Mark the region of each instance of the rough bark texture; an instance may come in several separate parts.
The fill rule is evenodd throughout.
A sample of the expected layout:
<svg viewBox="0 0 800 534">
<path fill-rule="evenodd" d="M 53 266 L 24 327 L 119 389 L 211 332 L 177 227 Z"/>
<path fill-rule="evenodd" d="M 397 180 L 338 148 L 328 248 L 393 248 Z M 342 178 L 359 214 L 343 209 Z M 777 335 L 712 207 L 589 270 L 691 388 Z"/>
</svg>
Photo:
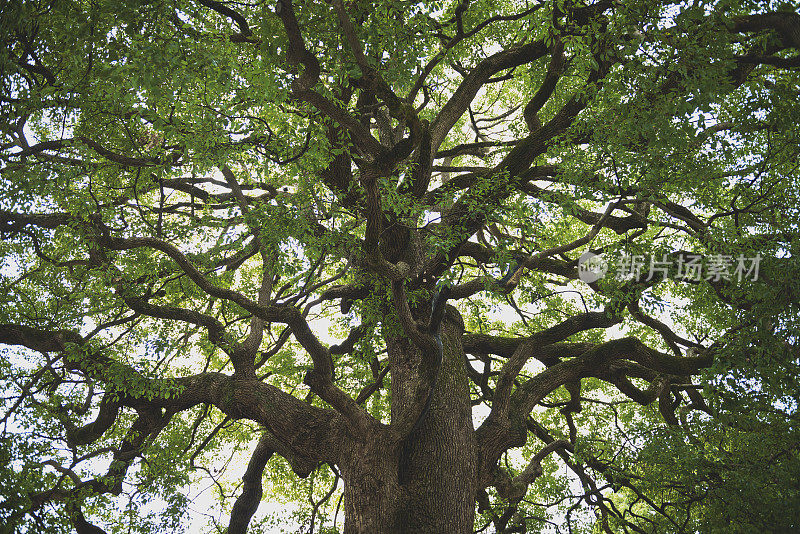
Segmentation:
<svg viewBox="0 0 800 534">
<path fill-rule="evenodd" d="M 397 447 L 383 438 L 355 443 L 349 455 L 345 455 L 341 469 L 344 480 L 344 488 L 345 534 L 402 534 L 400 518 L 402 512 L 401 493 L 397 478 Z"/>
<path fill-rule="evenodd" d="M 463 323 L 454 308 L 448 308 L 442 327 L 443 358 L 429 408 L 418 429 L 409 436 L 409 446 L 407 483 L 400 487 L 403 498 L 397 531 L 405 533 L 469 533 L 473 531 L 475 497 L 477 489 L 477 448 L 472 424 L 470 399 L 464 352 L 461 342 Z M 422 359 L 420 353 L 408 340 L 389 340 L 389 358 L 398 369 L 392 380 L 393 402 L 393 416 L 404 410 L 418 389 L 419 377 L 426 375 L 426 370 L 418 372 Z M 418 377 L 416 382 L 411 378 L 414 374 Z"/>
</svg>

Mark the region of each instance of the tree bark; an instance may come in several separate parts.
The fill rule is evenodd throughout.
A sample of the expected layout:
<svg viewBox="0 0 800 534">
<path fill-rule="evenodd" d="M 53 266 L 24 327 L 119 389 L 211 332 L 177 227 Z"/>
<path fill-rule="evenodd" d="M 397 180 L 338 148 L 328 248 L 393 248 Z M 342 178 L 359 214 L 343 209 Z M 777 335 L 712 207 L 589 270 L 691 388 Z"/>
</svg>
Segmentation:
<svg viewBox="0 0 800 534">
<path fill-rule="evenodd" d="M 477 490 L 477 449 L 472 421 L 469 389 L 464 352 L 461 342 L 463 322 L 454 308 L 449 307 L 441 328 L 443 356 L 429 408 L 419 426 L 408 438 L 407 472 L 402 485 L 399 478 L 400 459 L 404 442 L 392 443 L 378 439 L 355 448 L 342 469 L 345 486 L 345 534 L 385 533 L 390 534 L 469 534 L 473 532 L 475 499 Z M 407 338 L 386 339 L 392 371 L 393 417 L 410 404 L 426 371 L 422 368 L 423 360 L 419 349 Z"/>
<path fill-rule="evenodd" d="M 449 308 L 442 326 L 443 357 L 437 383 L 434 389 L 429 411 L 418 430 L 411 437 L 411 449 L 409 469 L 409 481 L 406 487 L 406 508 L 404 533 L 430 534 L 435 533 L 469 534 L 473 533 L 475 499 L 477 490 L 477 449 L 473 425 L 465 355 L 461 341 L 463 322 L 454 308 Z"/>
<path fill-rule="evenodd" d="M 350 454 L 346 455 L 339 467 L 344 481 L 344 492 L 345 534 L 403 534 L 401 525 L 402 501 L 402 494 L 397 477 L 397 446 L 379 438 L 374 440 L 354 443 Z"/>
</svg>

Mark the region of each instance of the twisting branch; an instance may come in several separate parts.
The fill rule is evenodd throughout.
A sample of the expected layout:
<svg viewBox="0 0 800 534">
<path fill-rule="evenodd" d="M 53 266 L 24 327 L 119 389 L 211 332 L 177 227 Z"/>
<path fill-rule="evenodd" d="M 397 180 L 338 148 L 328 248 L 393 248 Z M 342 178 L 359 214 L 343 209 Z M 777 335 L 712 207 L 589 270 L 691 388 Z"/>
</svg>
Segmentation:
<svg viewBox="0 0 800 534">
<path fill-rule="evenodd" d="M 545 458 L 554 452 L 561 450 L 572 452 L 574 447 L 567 440 L 554 440 L 547 444 L 533 456 L 524 470 L 512 478 L 498 468 L 495 474 L 495 479 L 494 484 L 497 488 L 499 496 L 513 503 L 519 503 L 524 497 L 528 488 L 537 478 L 543 474 L 541 463 Z"/>
<path fill-rule="evenodd" d="M 261 228 L 251 222 L 249 205 L 233 172 L 227 165 L 223 165 L 220 169 L 236 199 L 245 221 L 253 234 L 253 240 L 260 253 L 262 262 L 261 277 L 261 284 L 258 295 L 258 306 L 265 307 L 270 303 L 272 294 L 274 275 L 274 267 L 277 260 L 278 250 L 268 250 L 261 234 Z M 239 359 L 246 360 L 248 366 L 254 366 L 256 352 L 261 343 L 265 324 L 265 320 L 254 314 L 251 320 L 250 332 L 247 338 L 241 345 L 241 349 L 246 353 Z M 255 374 L 255 367 L 247 371 Z"/>
<path fill-rule="evenodd" d="M 563 341 L 575 334 L 587 330 L 597 328 L 608 328 L 620 322 L 622 318 L 607 311 L 602 312 L 589 312 L 571 317 L 556 325 L 516 342 L 516 347 L 500 372 L 493 400 L 492 412 L 497 417 L 504 418 L 508 416 L 512 389 L 515 380 L 526 363 L 544 347 Z"/>
<path fill-rule="evenodd" d="M 553 365 L 519 385 L 505 403 L 499 403 L 496 395 L 490 415 L 477 431 L 478 440 L 481 445 L 480 470 L 486 477 L 503 451 L 510 447 L 524 444 L 525 438 L 521 424 L 534 407 L 551 392 L 562 385 L 591 376 L 602 376 L 610 363 L 622 360 L 628 360 L 658 373 L 668 375 L 689 376 L 712 364 L 712 355 L 707 350 L 699 356 L 683 358 L 663 354 L 645 345 L 637 338 L 627 337 L 610 341 L 594 346 L 579 356 Z M 519 345 L 510 361 L 517 358 L 526 345 Z"/>
<path fill-rule="evenodd" d="M 24 346 L 42 352 L 62 352 L 67 354 L 65 361 L 70 369 L 77 370 L 98 384 L 105 384 L 109 392 L 117 392 L 119 405 L 135 408 L 140 414 L 139 425 L 131 429 L 128 446 L 123 443 L 120 461 L 129 462 L 132 451 L 138 451 L 145 438 L 165 425 L 170 415 L 203 404 L 214 405 L 227 415 L 236 419 L 249 419 L 264 425 L 273 436 L 280 437 L 281 442 L 271 442 L 273 447 L 300 472 L 310 472 L 319 461 L 336 461 L 347 424 L 337 412 L 314 407 L 275 387 L 253 379 L 232 377 L 219 373 L 202 373 L 179 378 L 150 379 L 144 376 L 132 367 L 117 361 L 95 350 L 79 334 L 69 331 L 49 331 L 11 324 L 0 325 L 0 344 Z M 116 409 L 114 403 L 108 403 L 108 407 L 102 410 L 96 421 L 82 428 L 68 425 L 68 435 L 75 444 L 92 442 L 102 435 Z M 140 384 L 142 390 L 138 393 L 120 391 L 116 384 Z M 98 482 L 92 482 L 99 489 L 117 487 Z M 121 477 L 114 475 L 115 484 L 121 484 Z"/>
<path fill-rule="evenodd" d="M 431 124 L 431 144 L 433 151 L 437 150 L 449 132 L 459 119 L 466 111 L 482 86 L 495 74 L 501 71 L 532 62 L 544 56 L 547 52 L 547 48 L 542 40 L 536 42 L 517 46 L 497 53 L 480 62 L 465 78 Z"/>
<path fill-rule="evenodd" d="M 348 130 L 353 141 L 367 154 L 374 158 L 386 155 L 386 149 L 374 138 L 366 127 L 334 103 L 312 89 L 317 84 L 320 73 L 320 65 L 316 57 L 306 48 L 291 0 L 279 0 L 276 6 L 276 12 L 282 22 L 288 38 L 288 61 L 293 64 L 302 64 L 304 68 L 303 74 L 292 83 L 292 92 L 298 98 L 309 103 L 343 127 Z"/>
<path fill-rule="evenodd" d="M 596 236 L 604 226 L 608 218 L 619 205 L 622 201 L 618 201 L 609 204 L 605 212 L 587 234 L 569 243 L 558 245 L 532 255 L 524 260 L 513 275 L 511 275 L 505 285 L 512 288 L 518 284 L 522 273 L 523 267 L 534 268 L 537 266 L 537 262 L 544 258 L 551 256 L 565 253 L 576 249 L 590 242 Z"/>
<path fill-rule="evenodd" d="M 213 10 L 222 15 L 231 19 L 238 25 L 240 32 L 239 39 L 246 40 L 252 36 L 252 31 L 249 26 L 245 17 L 240 13 L 227 6 L 223 3 L 213 0 L 198 0 L 199 3 Z"/>
<path fill-rule="evenodd" d="M 273 439 L 268 433 L 264 433 L 258 442 L 252 454 L 246 470 L 242 477 L 243 485 L 242 492 L 236 501 L 231 511 L 228 529 L 228 534 L 246 534 L 248 526 L 260 503 L 262 495 L 262 482 L 263 472 L 269 460 L 275 452 L 272 446 Z"/>
</svg>

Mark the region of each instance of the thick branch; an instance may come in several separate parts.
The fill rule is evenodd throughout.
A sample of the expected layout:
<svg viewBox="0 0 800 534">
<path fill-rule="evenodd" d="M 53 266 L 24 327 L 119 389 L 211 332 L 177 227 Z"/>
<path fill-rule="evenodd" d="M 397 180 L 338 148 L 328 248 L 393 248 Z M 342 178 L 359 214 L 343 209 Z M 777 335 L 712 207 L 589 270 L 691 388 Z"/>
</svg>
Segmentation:
<svg viewBox="0 0 800 534">
<path fill-rule="evenodd" d="M 577 357 L 549 367 L 520 385 L 510 397 L 506 413 L 495 399 L 492 413 L 476 431 L 480 448 L 480 469 L 483 474 L 490 473 L 502 452 L 513 446 L 519 446 L 525 443 L 524 421 L 533 408 L 550 393 L 562 385 L 591 376 L 603 375 L 608 365 L 619 360 L 629 360 L 659 373 L 668 375 L 689 376 L 712 364 L 712 355 L 708 353 L 695 357 L 682 358 L 663 354 L 645 345 L 637 338 L 627 337 L 597 345 Z M 522 346 L 516 352 L 521 352 Z"/>
<path fill-rule="evenodd" d="M 302 64 L 304 68 L 302 75 L 292 83 L 292 92 L 298 98 L 311 104 L 350 132 L 353 142 L 368 154 L 375 158 L 386 153 L 386 149 L 371 134 L 367 128 L 337 105 L 312 89 L 318 83 L 320 72 L 320 65 L 318 59 L 306 48 L 294 10 L 291 0 L 279 0 L 276 8 L 276 12 L 281 20 L 287 35 L 289 45 L 287 53 L 289 62 L 293 64 Z"/>
<path fill-rule="evenodd" d="M 272 445 L 273 438 L 268 433 L 264 433 L 258 442 L 253 452 L 246 471 L 242 477 L 243 483 L 242 492 L 235 502 L 231 512 L 228 530 L 228 534 L 246 534 L 248 526 L 260 503 L 262 495 L 262 480 L 264 468 L 274 452 Z"/>
<path fill-rule="evenodd" d="M 497 53 L 483 60 L 467 75 L 453 95 L 443 107 L 431 125 L 431 144 L 434 152 L 438 148 L 460 117 L 464 114 L 482 86 L 496 73 L 534 61 L 544 56 L 548 50 L 543 40 L 518 46 Z"/>
</svg>

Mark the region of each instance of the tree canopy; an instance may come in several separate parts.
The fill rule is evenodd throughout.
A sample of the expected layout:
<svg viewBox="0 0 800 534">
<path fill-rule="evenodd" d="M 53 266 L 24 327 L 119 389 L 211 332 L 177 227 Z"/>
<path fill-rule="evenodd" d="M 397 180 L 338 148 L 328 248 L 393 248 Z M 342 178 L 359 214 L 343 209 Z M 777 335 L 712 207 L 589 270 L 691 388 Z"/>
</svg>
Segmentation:
<svg viewBox="0 0 800 534">
<path fill-rule="evenodd" d="M 0 532 L 226 532 L 466 533 L 477 532 L 788 532 L 800 529 L 799 329 L 800 303 L 800 16 L 793 5 L 770 1 L 538 0 L 407 1 L 9 0 L 0 7 L 0 346 L 0 423 Z"/>
</svg>

